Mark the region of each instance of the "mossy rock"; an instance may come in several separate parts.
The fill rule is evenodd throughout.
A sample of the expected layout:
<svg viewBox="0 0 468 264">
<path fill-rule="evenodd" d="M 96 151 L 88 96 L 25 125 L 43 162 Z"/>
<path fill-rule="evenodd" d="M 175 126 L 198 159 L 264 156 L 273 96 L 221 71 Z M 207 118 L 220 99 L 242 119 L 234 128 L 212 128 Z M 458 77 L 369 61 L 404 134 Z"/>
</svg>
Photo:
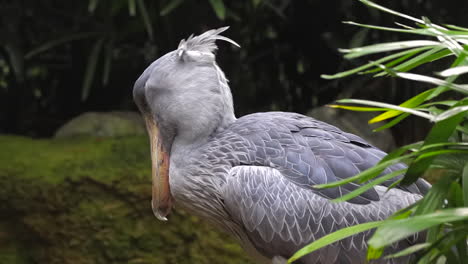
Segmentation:
<svg viewBox="0 0 468 264">
<path fill-rule="evenodd" d="M 141 117 L 138 113 L 134 112 L 110 111 L 112 112 L 90 112 L 84 113 L 70 120 L 56 131 L 55 138 L 61 138 L 81 136 L 108 137 L 142 135 L 146 133 L 143 121 Z"/>
<path fill-rule="evenodd" d="M 3 185 L 0 189 L 0 263 L 48 263 L 53 264 L 130 263 L 173 264 L 198 263 L 250 263 L 245 254 L 236 243 L 201 220 L 178 210 L 171 215 L 168 222 L 157 221 L 150 208 L 151 189 L 149 150 L 146 137 L 96 138 L 84 138 L 41 140 L 12 136 L 0 136 L 0 181 Z"/>
</svg>

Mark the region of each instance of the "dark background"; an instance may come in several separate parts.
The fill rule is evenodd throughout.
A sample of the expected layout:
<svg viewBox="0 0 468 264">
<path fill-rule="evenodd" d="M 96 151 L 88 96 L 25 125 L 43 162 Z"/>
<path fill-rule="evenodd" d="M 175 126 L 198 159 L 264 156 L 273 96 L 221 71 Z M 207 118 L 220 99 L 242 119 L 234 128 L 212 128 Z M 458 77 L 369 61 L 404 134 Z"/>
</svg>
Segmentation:
<svg viewBox="0 0 468 264">
<path fill-rule="evenodd" d="M 354 67 L 373 58 L 367 57 L 349 61 L 343 59 L 336 49 L 389 41 L 408 40 L 409 36 L 363 29 L 341 23 L 346 20 L 393 27 L 395 21 L 410 23 L 395 17 L 373 10 L 355 0 L 302 0 L 298 1 L 284 0 L 220 1 L 198 0 L 173 1 L 153 0 L 102 0 L 98 1 L 25 0 L 21 1 L 0 1 L 0 133 L 17 134 L 40 138 L 49 137 L 66 121 L 86 111 L 137 110 L 132 100 L 133 83 L 144 69 L 154 60 L 177 47 L 179 41 L 193 33 L 198 34 L 206 30 L 227 25 L 232 27 L 224 34 L 243 46 L 239 49 L 220 42 L 217 60 L 229 79 L 238 116 L 257 111 L 279 110 L 305 113 L 311 109 L 344 97 L 363 98 L 394 103 L 400 103 L 421 91 L 416 84 L 387 78 L 355 77 L 332 81 L 321 79 L 320 74 L 333 73 Z M 399 0 L 375 2 L 417 17 L 428 16 L 434 23 L 467 26 L 468 4 L 464 1 L 451 0 L 447 1 Z M 392 129 L 399 145 L 419 139 L 425 130 L 424 122 L 410 119 Z M 416 70 L 422 72 L 431 72 L 436 68 L 432 65 Z M 220 11 L 224 5 L 225 14 Z"/>
</svg>

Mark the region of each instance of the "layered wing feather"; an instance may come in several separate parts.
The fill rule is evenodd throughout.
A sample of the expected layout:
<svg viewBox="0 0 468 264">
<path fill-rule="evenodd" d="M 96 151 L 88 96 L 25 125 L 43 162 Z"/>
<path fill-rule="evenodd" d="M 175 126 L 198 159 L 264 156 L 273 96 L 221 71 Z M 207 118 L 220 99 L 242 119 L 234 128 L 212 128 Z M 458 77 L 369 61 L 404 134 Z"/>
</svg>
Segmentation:
<svg viewBox="0 0 468 264">
<path fill-rule="evenodd" d="M 238 166 L 231 169 L 225 185 L 222 192 L 226 210 L 237 223 L 244 227 L 248 237 L 254 246 L 266 257 L 282 256 L 287 258 L 307 244 L 325 235 L 345 227 L 366 222 L 384 219 L 394 212 L 415 202 L 421 196 L 396 189 L 391 190 L 385 194 L 386 187 L 377 187 L 375 191 L 381 197 L 380 201 L 373 201 L 366 205 L 347 203 L 334 203 L 310 190 L 301 187 L 290 181 L 288 177 L 276 169 L 268 167 L 252 166 Z M 317 251 L 301 259 L 299 263 L 331 263 L 364 263 L 366 250 L 365 240 L 370 237 L 370 232 L 364 232 L 341 241 Z M 398 259 L 398 263 L 404 263 L 405 259 Z M 394 263 L 390 260 L 381 263 Z"/>
<path fill-rule="evenodd" d="M 299 114 L 279 112 L 269 112 L 249 115 L 238 119 L 229 130 L 241 136 L 248 145 L 247 149 L 248 157 L 240 163 L 246 165 L 266 166 L 277 169 L 288 180 L 297 185 L 329 199 L 337 198 L 358 188 L 359 184 L 351 183 L 333 189 L 312 189 L 313 185 L 333 182 L 353 176 L 373 166 L 387 154 L 374 147 L 358 136 L 344 132 L 333 126 Z M 375 189 L 371 189 L 348 202 L 366 204 L 372 201 L 377 201 L 381 199 Z M 428 190 L 429 184 L 422 179 L 410 186 L 398 186 L 397 188 L 416 194 L 423 194 Z M 404 164 L 397 164 L 386 169 L 382 174 L 405 168 Z M 389 185 L 401 177 L 401 176 L 384 183 L 385 187 Z"/>
</svg>

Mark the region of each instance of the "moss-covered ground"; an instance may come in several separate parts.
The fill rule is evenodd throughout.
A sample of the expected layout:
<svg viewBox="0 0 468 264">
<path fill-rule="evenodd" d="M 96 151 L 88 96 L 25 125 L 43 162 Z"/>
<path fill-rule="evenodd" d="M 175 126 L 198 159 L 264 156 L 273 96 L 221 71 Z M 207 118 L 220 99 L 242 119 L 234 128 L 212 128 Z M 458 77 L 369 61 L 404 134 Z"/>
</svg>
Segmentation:
<svg viewBox="0 0 468 264">
<path fill-rule="evenodd" d="M 182 264 L 189 263 L 250 263 L 245 254 L 235 242 L 199 219 L 177 210 L 170 217 L 168 222 L 157 221 L 150 208 L 150 190 L 151 186 L 149 149 L 146 137 L 54 139 L 39 140 L 14 136 L 0 136 L 0 263 L 41 263 L 60 264 L 123 263 Z"/>
</svg>

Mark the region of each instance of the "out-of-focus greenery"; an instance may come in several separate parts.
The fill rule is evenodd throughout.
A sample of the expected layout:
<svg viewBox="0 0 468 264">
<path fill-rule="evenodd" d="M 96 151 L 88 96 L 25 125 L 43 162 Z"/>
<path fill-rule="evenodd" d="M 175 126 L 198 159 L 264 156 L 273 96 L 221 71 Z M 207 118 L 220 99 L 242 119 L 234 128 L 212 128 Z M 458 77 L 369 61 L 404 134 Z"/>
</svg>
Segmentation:
<svg viewBox="0 0 468 264">
<path fill-rule="evenodd" d="M 335 99 L 355 94 L 376 96 L 380 99 L 388 98 L 394 104 L 399 98 L 413 96 L 418 88 L 401 82 L 388 83 L 377 80 L 357 78 L 331 82 L 320 79 L 320 73 L 338 71 L 363 61 L 343 61 L 337 52 L 337 48 L 358 46 L 369 41 L 394 40 L 394 36 L 388 33 L 348 27 L 339 21 L 359 18 L 368 23 L 388 23 L 392 19 L 377 12 L 360 8 L 356 1 L 278 0 L 229 1 L 223 0 L 91 0 L 67 2 L 55 0 L 0 1 L 0 113 L 0 133 L 11 133 L 42 137 L 50 135 L 67 120 L 85 111 L 102 111 L 135 109 L 131 97 L 132 84 L 150 62 L 176 47 L 181 39 L 208 29 L 229 25 L 231 29 L 225 33 L 242 45 L 239 50 L 221 43 L 217 59 L 230 81 L 238 115 L 259 111 L 282 110 L 305 113 L 313 107 L 326 104 Z M 435 19 L 455 23 L 464 21 L 466 10 L 454 1 L 411 1 L 401 0 L 388 3 L 391 7 L 429 15 Z M 395 129 L 398 140 L 409 137 L 425 129 L 415 126 Z M 394 89 L 403 85 L 406 89 Z"/>
<path fill-rule="evenodd" d="M 365 28 L 416 35 L 423 39 L 383 43 L 343 50 L 347 59 L 383 52 L 397 52 L 375 60 L 351 70 L 332 75 L 323 75 L 326 79 L 340 78 L 354 74 L 370 74 L 375 77 L 388 76 L 426 83 L 425 90 L 398 105 L 367 100 L 345 99 L 337 101 L 346 105 L 333 105 L 337 107 L 357 111 L 383 111 L 369 122 L 391 121 L 376 130 L 385 129 L 397 124 L 410 115 L 421 117 L 430 122 L 432 127 L 423 141 L 404 146 L 392 152 L 374 167 L 346 180 L 315 187 L 328 188 L 351 182 L 367 183 L 360 188 L 334 201 L 344 201 L 352 198 L 387 179 L 398 176 L 394 173 L 379 177 L 382 171 L 391 164 L 405 162 L 409 164 L 404 177 L 396 182 L 403 185 L 412 184 L 430 170 L 438 170 L 439 178 L 425 196 L 413 206 L 401 210 L 385 221 L 367 223 L 343 229 L 315 241 L 301 250 L 288 261 L 291 262 L 310 252 L 354 234 L 377 227 L 376 232 L 368 242 L 368 259 L 391 258 L 415 253 L 414 263 L 465 263 L 468 258 L 467 242 L 468 234 L 468 84 L 455 81 L 464 74 L 468 74 L 468 28 L 451 25 L 441 26 L 433 23 L 426 17 L 419 19 L 384 7 L 367 0 L 359 0 L 365 4 L 376 9 L 415 22 L 415 27 L 399 23 L 397 27 L 387 27 L 353 23 L 349 23 Z M 422 231 L 427 231 L 427 237 L 424 243 L 414 245 L 397 253 L 383 257 L 384 248 L 397 241 Z M 435 64 L 439 59 L 450 65 L 440 69 L 433 66 L 431 75 L 424 75 L 407 72 L 425 64 Z"/>
<path fill-rule="evenodd" d="M 58 264 L 123 263 L 179 264 L 200 263 L 250 263 L 238 244 L 223 234 L 218 233 L 211 225 L 179 210 L 169 216 L 171 222 L 161 222 L 156 219 L 151 210 L 151 188 L 149 151 L 146 137 L 51 139 L 41 140 L 12 136 L 0 136 L 0 185 L 0 263 L 16 264 L 43 263 Z"/>
</svg>

